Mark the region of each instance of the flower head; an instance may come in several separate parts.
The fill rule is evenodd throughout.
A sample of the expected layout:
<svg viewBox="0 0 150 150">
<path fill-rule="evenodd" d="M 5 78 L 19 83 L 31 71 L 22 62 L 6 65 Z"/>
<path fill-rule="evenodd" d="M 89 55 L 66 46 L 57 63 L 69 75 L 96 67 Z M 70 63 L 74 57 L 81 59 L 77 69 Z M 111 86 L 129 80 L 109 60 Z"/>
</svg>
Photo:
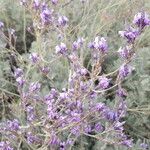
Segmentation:
<svg viewBox="0 0 150 150">
<path fill-rule="evenodd" d="M 133 23 L 135 24 L 142 29 L 146 26 L 149 25 L 150 25 L 150 19 L 147 13 L 145 12 L 141 12 L 137 13 L 134 17 Z"/>
<path fill-rule="evenodd" d="M 23 74 L 23 70 L 19 68 L 16 68 L 14 74 L 15 78 L 21 77 Z"/>
<path fill-rule="evenodd" d="M 99 85 L 98 85 L 101 89 L 105 89 L 108 88 L 109 84 L 111 79 L 109 79 L 105 77 L 100 77 L 99 80 Z"/>
<path fill-rule="evenodd" d="M 29 90 L 32 94 L 32 92 L 36 92 L 40 90 L 41 86 L 41 84 L 37 82 L 34 82 L 30 84 Z"/>
<path fill-rule="evenodd" d="M 52 4 L 56 5 L 58 2 L 58 0 L 51 0 Z"/>
<path fill-rule="evenodd" d="M 122 65 L 119 70 L 119 74 L 120 78 L 124 78 L 128 76 L 132 71 L 132 70 L 131 66 L 127 65 Z"/>
<path fill-rule="evenodd" d="M 68 19 L 66 16 L 59 16 L 58 21 L 59 26 L 64 26 L 62 27 L 66 26 L 69 20 Z"/>
<path fill-rule="evenodd" d="M 106 39 L 103 37 L 102 36 L 100 40 L 99 37 L 96 37 L 93 43 L 94 48 L 99 50 L 103 53 L 106 53 L 108 50 L 108 45 Z"/>
<path fill-rule="evenodd" d="M 40 4 L 39 0 L 34 0 L 33 3 L 34 10 L 35 8 L 36 10 L 40 8 Z"/>
<path fill-rule="evenodd" d="M 43 25 L 50 25 L 48 24 L 52 23 L 53 18 L 52 15 L 53 14 L 53 10 L 51 10 L 45 6 L 42 11 L 40 15 L 41 17 L 42 26 Z"/>
<path fill-rule="evenodd" d="M 130 26 L 127 30 L 123 31 L 119 31 L 120 36 L 126 38 L 128 42 L 129 43 L 133 43 L 138 36 L 139 35 L 139 31 L 138 30 L 131 27 Z"/>
<path fill-rule="evenodd" d="M 3 150 L 13 150 L 15 149 L 11 147 L 9 142 L 7 141 L 0 141 L 0 149 Z"/>
<path fill-rule="evenodd" d="M 7 121 L 7 125 L 8 129 L 12 131 L 16 131 L 20 129 L 19 121 L 16 119 L 12 120 L 14 121 Z"/>
<path fill-rule="evenodd" d="M 16 78 L 16 80 L 17 84 L 18 83 L 20 87 L 24 87 L 23 86 L 25 82 L 25 81 L 23 77 L 20 77 Z"/>
<path fill-rule="evenodd" d="M 31 59 L 33 63 L 37 63 L 40 59 L 38 54 L 37 53 L 33 53 L 30 55 L 30 59 Z"/>
<path fill-rule="evenodd" d="M 130 56 L 131 51 L 132 53 L 132 49 L 130 47 L 126 46 L 127 47 L 121 48 L 123 47 L 119 48 L 118 52 L 121 58 L 126 59 L 128 59 Z"/>
<path fill-rule="evenodd" d="M 67 52 L 67 48 L 65 44 L 64 43 L 60 43 L 62 44 L 56 46 L 55 49 L 57 54 L 58 53 L 65 54 Z"/>
<path fill-rule="evenodd" d="M 4 28 L 4 23 L 0 21 L 0 30 Z"/>
</svg>

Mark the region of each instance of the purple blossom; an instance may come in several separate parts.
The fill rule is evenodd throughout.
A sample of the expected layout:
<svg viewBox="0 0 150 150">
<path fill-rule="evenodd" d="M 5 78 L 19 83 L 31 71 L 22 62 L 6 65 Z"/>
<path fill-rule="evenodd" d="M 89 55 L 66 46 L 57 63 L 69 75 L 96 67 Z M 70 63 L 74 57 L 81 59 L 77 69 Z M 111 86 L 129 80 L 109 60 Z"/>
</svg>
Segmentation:
<svg viewBox="0 0 150 150">
<path fill-rule="evenodd" d="M 4 23 L 0 21 L 0 30 L 4 28 Z"/>
<path fill-rule="evenodd" d="M 149 149 L 148 148 L 148 144 L 144 143 L 141 143 L 140 146 L 142 148 L 145 150 Z"/>
<path fill-rule="evenodd" d="M 91 125 L 87 124 L 85 124 L 84 127 L 84 132 L 87 133 L 91 133 L 92 132 L 92 128 Z"/>
<path fill-rule="evenodd" d="M 84 39 L 82 38 L 78 38 L 78 40 L 73 42 L 72 46 L 73 50 L 77 50 L 83 45 Z"/>
<path fill-rule="evenodd" d="M 80 70 L 79 68 L 77 72 L 82 76 L 85 76 L 88 72 L 86 68 L 81 68 Z"/>
<path fill-rule="evenodd" d="M 95 48 L 94 44 L 95 43 L 91 42 L 88 44 L 88 48 L 93 49 Z"/>
<path fill-rule="evenodd" d="M 116 91 L 116 94 L 120 97 L 122 97 L 127 96 L 127 92 L 124 90 L 126 89 L 120 88 Z"/>
<path fill-rule="evenodd" d="M 64 92 L 60 93 L 59 97 L 61 101 L 63 101 L 69 98 L 68 93 L 67 92 Z"/>
<path fill-rule="evenodd" d="M 27 142 L 30 144 L 32 144 L 39 141 L 38 137 L 34 135 L 30 132 L 29 132 L 26 134 L 27 138 Z"/>
<path fill-rule="evenodd" d="M 27 106 L 26 110 L 27 112 L 27 120 L 30 122 L 34 121 L 35 117 L 34 109 L 33 106 L 29 106 L 31 105 Z"/>
<path fill-rule="evenodd" d="M 100 40 L 99 37 L 96 37 L 93 43 L 90 44 L 90 47 L 94 47 L 94 48 L 99 50 L 103 53 L 106 53 L 108 50 L 108 45 L 106 39 L 103 37 L 102 36 Z"/>
<path fill-rule="evenodd" d="M 119 31 L 120 36 L 126 38 L 128 42 L 129 43 L 133 43 L 135 40 L 139 35 L 139 31 L 138 30 L 133 28 L 134 27 L 129 27 L 127 30 L 123 31 Z"/>
<path fill-rule="evenodd" d="M 46 67 L 41 67 L 40 69 L 43 74 L 48 74 L 49 72 L 49 67 L 45 66 Z"/>
<path fill-rule="evenodd" d="M 51 134 L 51 138 L 49 143 L 51 144 L 49 145 L 55 145 L 56 146 L 60 144 L 60 140 L 59 139 L 57 135 L 56 137 L 56 135 L 53 131 Z"/>
<path fill-rule="evenodd" d="M 104 103 L 97 103 L 95 107 L 95 109 L 99 112 L 101 112 L 106 109 L 106 107 Z"/>
<path fill-rule="evenodd" d="M 30 56 L 31 61 L 34 63 L 38 63 L 40 59 L 39 55 L 36 53 L 32 53 Z"/>
<path fill-rule="evenodd" d="M 16 119 L 12 120 L 14 121 L 9 121 L 11 120 L 7 121 L 7 126 L 8 130 L 15 131 L 19 130 L 20 128 L 20 124 L 18 120 Z"/>
<path fill-rule="evenodd" d="M 99 80 L 98 88 L 99 86 L 101 89 L 105 89 L 108 88 L 109 84 L 111 79 L 109 79 L 105 77 L 100 77 Z"/>
<path fill-rule="evenodd" d="M 41 17 L 42 26 L 43 25 L 50 25 L 48 24 L 52 23 L 53 19 L 52 14 L 53 14 L 53 10 L 48 9 L 50 8 L 45 7 L 42 11 L 40 15 Z"/>
<path fill-rule="evenodd" d="M 16 68 L 14 74 L 15 78 L 21 77 L 23 74 L 23 70 L 19 68 Z"/>
<path fill-rule="evenodd" d="M 58 45 L 55 47 L 56 53 L 65 54 L 66 54 L 67 50 L 67 48 L 65 44 L 64 43 L 60 43 L 62 44 Z"/>
<path fill-rule="evenodd" d="M 9 142 L 7 141 L 1 141 L 0 144 L 0 149 L 3 150 L 13 150 L 15 149 L 11 147 Z"/>
<path fill-rule="evenodd" d="M 101 132 L 105 129 L 104 128 L 100 123 L 96 123 L 94 127 L 95 131 L 97 132 Z"/>
<path fill-rule="evenodd" d="M 71 129 L 71 133 L 76 136 L 79 136 L 80 134 L 80 127 L 81 126 L 77 125 Z"/>
<path fill-rule="evenodd" d="M 40 8 L 40 4 L 39 0 L 34 0 L 33 3 L 34 10 L 35 8 L 36 10 Z"/>
<path fill-rule="evenodd" d="M 37 82 L 34 82 L 30 84 L 29 90 L 32 94 L 32 92 L 36 92 L 40 90 L 41 86 L 41 84 Z"/>
<path fill-rule="evenodd" d="M 58 18 L 58 22 L 59 26 L 64 26 L 62 27 L 66 26 L 69 20 L 68 19 L 66 16 L 59 16 Z"/>
<path fill-rule="evenodd" d="M 126 101 L 125 101 L 122 99 L 120 99 L 117 110 L 118 117 L 120 118 L 121 117 L 125 117 L 127 110 L 127 106 Z"/>
<path fill-rule="evenodd" d="M 58 0 L 51 0 L 52 4 L 56 5 L 57 3 L 58 5 Z"/>
<path fill-rule="evenodd" d="M 17 84 L 18 83 L 20 87 L 24 87 L 23 86 L 25 82 L 25 81 L 23 77 L 20 77 L 16 78 L 16 80 Z"/>
<path fill-rule="evenodd" d="M 123 48 L 121 47 L 118 51 L 119 55 L 124 59 L 126 59 L 130 58 L 130 55 L 132 51 L 133 50 L 129 47 L 127 46 Z"/>
<path fill-rule="evenodd" d="M 131 148 L 133 145 L 133 140 L 131 139 L 126 139 L 122 141 L 121 144 L 129 148 Z"/>
<path fill-rule="evenodd" d="M 137 25 L 139 28 L 143 29 L 145 26 L 150 25 L 150 20 L 149 15 L 145 12 L 141 12 L 137 13 L 134 17 L 133 23 Z"/>
<path fill-rule="evenodd" d="M 125 124 L 125 120 L 124 122 L 121 122 L 117 121 L 117 123 L 116 121 L 114 125 L 113 125 L 115 130 L 119 131 L 123 131 L 124 130 L 123 125 Z"/>
<path fill-rule="evenodd" d="M 117 112 L 107 109 L 105 112 L 105 118 L 109 120 L 109 121 L 113 121 L 113 122 L 117 120 L 118 119 L 118 115 Z"/>
<path fill-rule="evenodd" d="M 126 77 L 132 72 L 132 68 L 128 65 L 122 65 L 119 70 L 119 75 L 121 79 L 125 78 Z"/>
</svg>

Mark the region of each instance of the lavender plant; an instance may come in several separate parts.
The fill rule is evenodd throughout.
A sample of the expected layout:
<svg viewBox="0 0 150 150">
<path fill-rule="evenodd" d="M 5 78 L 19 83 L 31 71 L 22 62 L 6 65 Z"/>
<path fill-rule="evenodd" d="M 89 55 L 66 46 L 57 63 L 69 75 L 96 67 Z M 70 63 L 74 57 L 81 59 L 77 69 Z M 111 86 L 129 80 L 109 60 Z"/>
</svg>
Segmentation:
<svg viewBox="0 0 150 150">
<path fill-rule="evenodd" d="M 36 68 L 36 73 L 41 74 L 49 79 L 51 85 L 49 93 L 42 92 L 43 85 L 37 81 L 31 82 L 30 76 L 28 78 L 26 68 L 15 68 L 14 73 L 14 77 L 16 81 L 19 95 L 18 106 L 21 117 L 14 116 L 14 119 L 6 120 L 1 123 L 0 129 L 2 136 L 2 141 L 0 144 L 0 149 L 37 149 L 41 150 L 48 149 L 71 149 L 75 147 L 80 139 L 87 138 L 92 138 L 102 143 L 107 143 L 111 145 L 124 146 L 131 149 L 134 144 L 133 139 L 125 133 L 124 127 L 126 122 L 124 119 L 127 114 L 127 105 L 126 101 L 127 91 L 122 86 L 123 81 L 132 75 L 133 68 L 129 63 L 135 58 L 136 52 L 136 42 L 143 32 L 146 26 L 150 26 L 150 20 L 148 14 L 145 12 L 140 12 L 135 16 L 131 25 L 123 31 L 119 31 L 120 36 L 127 42 L 118 50 L 118 55 L 122 61 L 122 65 L 114 71 L 109 73 L 104 73 L 102 66 L 104 63 L 106 58 L 109 54 L 109 44 L 106 37 L 97 36 L 88 43 L 84 38 L 79 37 L 73 42 L 66 40 L 65 33 L 69 25 L 69 18 L 52 9 L 53 5 L 59 9 L 59 2 L 54 0 L 46 3 L 46 2 L 36 0 L 32 1 L 22 0 L 19 3 L 25 7 L 32 17 L 33 23 L 29 31 L 36 36 L 37 44 L 37 51 L 30 54 L 28 63 L 32 66 Z M 59 60 L 58 59 L 66 62 L 69 68 L 67 83 L 62 89 L 57 87 L 50 76 L 49 77 L 51 69 L 48 65 L 55 65 L 55 60 Z M 53 48 L 55 49 L 51 62 L 47 62 L 42 52 L 41 37 L 44 37 L 48 30 L 57 35 L 59 40 Z M 90 51 L 89 67 L 84 64 L 84 53 L 82 49 L 84 46 Z M 112 90 L 116 91 L 115 97 L 113 100 L 113 106 L 106 102 L 106 95 Z M 146 149 L 149 147 L 145 143 L 141 143 L 141 147 Z M 4 24 L 1 22 L 1 33 L 3 33 Z M 15 38 L 15 32 L 9 33 Z"/>
</svg>

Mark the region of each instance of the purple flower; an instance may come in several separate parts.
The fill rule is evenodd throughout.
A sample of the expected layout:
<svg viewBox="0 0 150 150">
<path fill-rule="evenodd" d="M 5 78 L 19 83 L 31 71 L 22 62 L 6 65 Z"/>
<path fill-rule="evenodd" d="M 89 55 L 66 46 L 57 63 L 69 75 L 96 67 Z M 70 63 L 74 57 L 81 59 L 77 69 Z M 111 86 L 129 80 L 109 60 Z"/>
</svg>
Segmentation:
<svg viewBox="0 0 150 150">
<path fill-rule="evenodd" d="M 53 131 L 51 134 L 50 145 L 55 145 L 56 146 L 60 144 L 60 140 L 59 139 Z"/>
<path fill-rule="evenodd" d="M 67 48 L 65 44 L 64 43 L 60 43 L 62 44 L 56 46 L 55 49 L 57 54 L 58 53 L 65 54 L 67 52 Z"/>
<path fill-rule="evenodd" d="M 15 70 L 14 74 L 15 78 L 21 77 L 23 74 L 23 70 L 19 68 L 15 69 Z"/>
<path fill-rule="evenodd" d="M 91 41 L 88 45 L 88 48 L 93 49 L 95 48 L 94 45 L 93 41 L 92 43 Z"/>
<path fill-rule="evenodd" d="M 40 59 L 38 54 L 37 53 L 33 53 L 30 55 L 30 59 L 31 59 L 33 63 L 38 63 Z"/>
<path fill-rule="evenodd" d="M 121 79 L 122 77 L 122 79 L 126 77 L 132 72 L 132 68 L 128 65 L 122 65 L 119 70 L 119 75 Z"/>
<path fill-rule="evenodd" d="M 44 74 L 48 74 L 49 72 L 49 67 L 45 66 L 45 67 L 40 68 L 41 72 Z"/>
<path fill-rule="evenodd" d="M 68 93 L 67 92 L 64 92 L 60 93 L 59 97 L 61 101 L 65 101 L 64 100 L 69 98 L 68 95 Z"/>
<path fill-rule="evenodd" d="M 27 142 L 30 144 L 32 144 L 38 141 L 39 141 L 38 137 L 34 135 L 30 132 L 29 132 L 26 134 L 27 138 Z"/>
<path fill-rule="evenodd" d="M 68 19 L 66 16 L 59 16 L 58 21 L 59 26 L 64 26 L 62 27 L 66 26 L 69 20 Z"/>
<path fill-rule="evenodd" d="M 129 148 L 131 148 L 133 145 L 133 140 L 131 139 L 126 139 L 122 141 L 121 144 Z"/>
<path fill-rule="evenodd" d="M 4 23 L 0 21 L 0 30 L 4 28 Z"/>
<path fill-rule="evenodd" d="M 56 5 L 58 2 L 58 0 L 51 0 L 52 4 Z"/>
<path fill-rule="evenodd" d="M 119 131 L 123 131 L 124 130 L 123 125 L 125 124 L 125 120 L 124 122 L 121 122 L 117 121 L 117 123 L 116 121 L 114 125 L 113 125 L 115 130 Z"/>
<path fill-rule="evenodd" d="M 129 47 L 127 46 L 123 48 L 121 47 L 118 51 L 119 55 L 124 59 L 128 59 L 129 58 L 132 51 L 133 50 Z"/>
<path fill-rule="evenodd" d="M 117 113 L 119 118 L 124 117 L 125 117 L 127 110 L 127 106 L 126 101 L 125 101 L 121 99 L 120 99 L 117 110 Z"/>
<path fill-rule="evenodd" d="M 7 141 L 1 141 L 0 144 L 0 149 L 3 150 L 15 150 L 9 145 L 11 144 Z"/>
<path fill-rule="evenodd" d="M 100 132 L 104 130 L 104 128 L 100 123 L 96 123 L 94 127 L 94 128 L 96 132 Z"/>
<path fill-rule="evenodd" d="M 33 106 L 27 106 L 26 110 L 27 112 L 27 120 L 30 122 L 32 122 L 35 118 L 34 110 Z"/>
<path fill-rule="evenodd" d="M 79 136 L 80 134 L 80 127 L 81 126 L 77 125 L 75 126 L 71 129 L 71 133 L 76 136 Z"/>
<path fill-rule="evenodd" d="M 36 10 L 40 8 L 40 5 L 39 0 L 34 0 L 33 3 L 34 10 L 35 8 Z"/>
<path fill-rule="evenodd" d="M 131 27 L 130 26 L 127 30 L 123 31 L 119 31 L 120 36 L 126 38 L 128 42 L 129 43 L 133 43 L 138 36 L 139 35 L 139 31 L 138 30 Z"/>
<path fill-rule="evenodd" d="M 123 97 L 127 96 L 127 92 L 124 90 L 126 89 L 120 88 L 116 91 L 116 93 L 119 97 Z"/>
<path fill-rule="evenodd" d="M 78 38 L 78 40 L 73 42 L 72 48 L 74 49 L 72 50 L 77 50 L 78 49 L 83 45 L 84 39 L 82 38 Z"/>
<path fill-rule="evenodd" d="M 46 6 L 45 7 L 42 11 L 40 15 L 41 17 L 41 21 L 43 25 L 50 25 L 48 24 L 52 23 L 53 19 L 52 14 L 53 14 L 53 10 L 48 9 Z"/>
<path fill-rule="evenodd" d="M 40 90 L 41 86 L 41 84 L 37 82 L 34 82 L 30 84 L 29 90 L 32 94 L 32 92 L 36 92 Z"/>
<path fill-rule="evenodd" d="M 95 107 L 95 108 L 98 112 L 102 112 L 105 108 L 106 110 L 106 107 L 104 103 L 97 103 Z"/>
<path fill-rule="evenodd" d="M 77 71 L 81 76 L 85 76 L 88 72 L 86 68 L 82 68 Z"/>
<path fill-rule="evenodd" d="M 149 149 L 148 148 L 148 144 L 142 143 L 141 142 L 140 147 L 143 148 L 145 150 Z"/>
<path fill-rule="evenodd" d="M 84 132 L 87 133 L 91 133 L 92 132 L 92 128 L 91 125 L 86 124 L 85 126 L 84 124 Z"/>
<path fill-rule="evenodd" d="M 20 129 L 20 125 L 18 120 L 16 119 L 12 120 L 14 121 L 7 121 L 7 126 L 8 130 L 15 131 L 19 130 Z"/>
<path fill-rule="evenodd" d="M 20 77 L 16 78 L 16 80 L 17 84 L 18 83 L 20 87 L 24 87 L 23 86 L 25 82 L 25 81 L 23 77 Z"/>
<path fill-rule="evenodd" d="M 96 37 L 93 43 L 94 48 L 99 50 L 103 53 L 106 53 L 108 50 L 108 45 L 106 39 L 103 37 L 102 36 L 100 40 L 99 37 Z M 93 45 L 89 46 L 92 47 L 92 46 Z"/>
<path fill-rule="evenodd" d="M 108 88 L 109 84 L 111 79 L 109 79 L 105 77 L 100 77 L 99 80 L 99 84 L 98 85 L 101 89 L 105 89 Z"/>
<path fill-rule="evenodd" d="M 107 109 L 109 110 L 105 111 L 105 115 L 106 119 L 108 119 L 110 121 L 116 121 L 116 120 L 118 117 L 117 112 Z"/>
<path fill-rule="evenodd" d="M 137 13 L 134 17 L 133 23 L 137 25 L 139 28 L 143 29 L 145 26 L 150 25 L 150 20 L 148 14 L 145 12 L 141 12 Z"/>
</svg>

